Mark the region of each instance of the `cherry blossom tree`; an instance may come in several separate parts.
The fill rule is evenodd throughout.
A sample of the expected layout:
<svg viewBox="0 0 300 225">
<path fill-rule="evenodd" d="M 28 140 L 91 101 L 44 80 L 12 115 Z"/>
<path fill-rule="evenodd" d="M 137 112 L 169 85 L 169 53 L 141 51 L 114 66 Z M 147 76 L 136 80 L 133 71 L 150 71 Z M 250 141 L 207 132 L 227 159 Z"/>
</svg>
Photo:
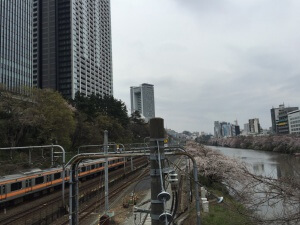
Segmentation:
<svg viewBox="0 0 300 225">
<path fill-rule="evenodd" d="M 196 143 L 194 142 L 188 142 L 186 147 L 187 151 L 194 156 L 198 165 L 200 175 L 208 179 L 212 182 L 218 182 L 223 184 L 227 190 L 234 198 L 245 206 L 248 210 L 239 212 L 250 218 L 251 218 L 254 224 L 291 224 L 295 225 L 300 223 L 300 181 L 299 177 L 284 177 L 277 179 L 270 177 L 256 175 L 250 170 L 250 166 L 238 160 L 226 156 L 217 151 Z M 232 208 L 232 210 L 239 211 L 239 208 Z M 252 213 L 259 211 L 261 213 Z"/>
</svg>

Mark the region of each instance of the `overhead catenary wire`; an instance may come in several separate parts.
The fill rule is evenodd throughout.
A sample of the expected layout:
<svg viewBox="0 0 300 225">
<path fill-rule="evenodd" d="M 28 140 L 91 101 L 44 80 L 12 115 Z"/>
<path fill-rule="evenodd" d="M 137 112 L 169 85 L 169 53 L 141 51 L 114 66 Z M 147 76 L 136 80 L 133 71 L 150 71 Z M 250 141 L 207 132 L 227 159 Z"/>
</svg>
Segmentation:
<svg viewBox="0 0 300 225">
<path fill-rule="evenodd" d="M 162 171 L 161 160 L 160 149 L 159 145 L 159 141 L 157 141 L 158 153 L 158 158 L 159 168 L 159 172 L 161 184 L 161 190 L 164 191 L 165 191 L 163 184 Z"/>
</svg>

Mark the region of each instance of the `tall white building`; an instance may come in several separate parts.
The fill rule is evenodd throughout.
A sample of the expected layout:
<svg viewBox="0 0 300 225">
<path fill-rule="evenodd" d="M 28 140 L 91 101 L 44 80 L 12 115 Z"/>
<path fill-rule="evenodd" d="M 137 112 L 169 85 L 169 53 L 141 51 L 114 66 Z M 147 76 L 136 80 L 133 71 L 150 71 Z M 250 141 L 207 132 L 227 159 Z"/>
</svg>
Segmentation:
<svg viewBox="0 0 300 225">
<path fill-rule="evenodd" d="M 296 111 L 289 112 L 288 115 L 289 131 L 290 134 L 296 133 L 294 134 L 300 134 L 300 110 L 294 110 Z"/>
<path fill-rule="evenodd" d="M 148 84 L 144 83 L 137 87 L 130 87 L 131 103 L 131 113 L 136 112 L 134 111 L 139 111 L 142 116 L 147 120 L 145 121 L 149 121 L 150 119 L 155 117 L 155 112 L 154 91 L 154 86 L 151 84 Z"/>
<path fill-rule="evenodd" d="M 259 119 L 257 118 L 253 118 L 255 119 L 249 119 L 249 129 L 250 133 L 257 134 L 261 133 L 260 132 L 260 126 Z"/>
<path fill-rule="evenodd" d="M 222 129 L 221 125 L 219 121 L 214 121 L 214 137 L 219 138 L 223 137 L 222 136 Z"/>
<path fill-rule="evenodd" d="M 249 123 L 245 123 L 247 124 L 244 124 L 244 129 L 242 133 L 244 135 L 248 135 L 250 131 L 249 127 Z"/>
</svg>

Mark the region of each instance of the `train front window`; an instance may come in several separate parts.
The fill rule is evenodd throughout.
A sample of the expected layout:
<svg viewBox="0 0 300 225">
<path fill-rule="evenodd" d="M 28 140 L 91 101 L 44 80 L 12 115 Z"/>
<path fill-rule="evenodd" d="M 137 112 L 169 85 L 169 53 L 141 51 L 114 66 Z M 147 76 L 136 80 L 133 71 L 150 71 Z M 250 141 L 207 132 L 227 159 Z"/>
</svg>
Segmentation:
<svg viewBox="0 0 300 225">
<path fill-rule="evenodd" d="M 11 186 L 11 191 L 14 191 L 22 189 L 22 182 L 15 182 L 17 183 L 12 183 Z"/>
</svg>

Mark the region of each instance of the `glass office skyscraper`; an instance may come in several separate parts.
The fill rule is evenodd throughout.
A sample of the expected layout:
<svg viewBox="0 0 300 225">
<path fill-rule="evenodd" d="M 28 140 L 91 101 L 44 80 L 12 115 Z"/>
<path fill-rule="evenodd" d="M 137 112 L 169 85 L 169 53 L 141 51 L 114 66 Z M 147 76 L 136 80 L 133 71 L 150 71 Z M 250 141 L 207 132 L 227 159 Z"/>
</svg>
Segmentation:
<svg viewBox="0 0 300 225">
<path fill-rule="evenodd" d="M 111 48 L 111 30 L 110 7 L 110 0 L 34 0 L 34 17 L 38 19 L 36 33 L 37 38 L 34 42 L 34 46 L 38 46 L 34 56 L 37 60 L 33 64 L 34 71 L 38 75 L 34 75 L 34 84 L 39 87 L 56 89 L 67 97 L 74 98 L 76 92 L 80 92 L 86 95 L 94 94 L 109 95 L 113 95 L 112 57 Z"/>
<path fill-rule="evenodd" d="M 22 88 L 27 87 L 32 87 L 32 63 L 33 65 L 32 55 L 32 0 L 0 0 L 0 82 L 7 89 L 14 92 L 23 92 Z"/>
<path fill-rule="evenodd" d="M 154 86 L 151 84 L 144 83 L 137 87 L 130 87 L 131 103 L 131 113 L 134 113 L 135 111 L 139 111 L 141 115 L 145 118 L 146 121 L 149 121 L 150 119 L 155 117 L 155 112 L 154 91 Z"/>
</svg>

